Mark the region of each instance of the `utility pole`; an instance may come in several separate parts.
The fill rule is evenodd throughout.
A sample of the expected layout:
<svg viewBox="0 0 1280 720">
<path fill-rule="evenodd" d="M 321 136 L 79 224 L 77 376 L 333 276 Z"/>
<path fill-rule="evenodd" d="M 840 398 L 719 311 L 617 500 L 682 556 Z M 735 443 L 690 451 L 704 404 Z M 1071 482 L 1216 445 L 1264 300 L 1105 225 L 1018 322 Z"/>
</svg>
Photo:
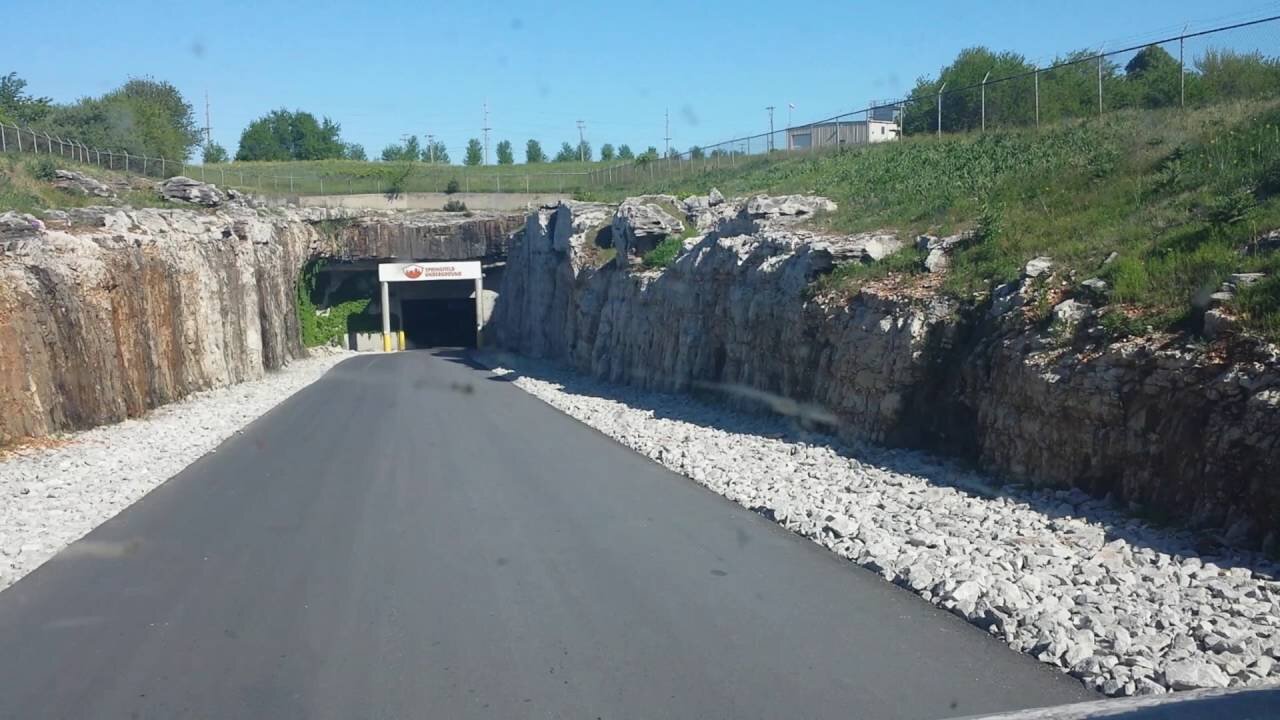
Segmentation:
<svg viewBox="0 0 1280 720">
<path fill-rule="evenodd" d="M 426 136 L 428 140 L 428 144 L 429 162 L 433 165 L 435 163 L 434 150 L 434 135 L 428 133 Z"/>
<path fill-rule="evenodd" d="M 1185 38 L 1189 24 L 1185 24 L 1183 29 L 1182 36 L 1179 37 L 1179 53 L 1180 75 L 1180 107 L 1185 109 L 1185 71 L 1184 50 Z"/>
<path fill-rule="evenodd" d="M 670 158 L 670 145 L 669 116 L 669 109 L 664 109 L 664 156 Z"/>
<path fill-rule="evenodd" d="M 773 116 L 775 108 L 773 105 L 765 107 L 769 115 L 769 124 L 770 130 L 768 138 L 767 147 L 768 150 L 774 150 L 774 141 L 773 137 L 774 129 L 774 125 Z"/>
<path fill-rule="evenodd" d="M 486 100 L 483 106 L 484 120 L 482 129 L 484 141 L 484 164 L 489 165 L 489 133 L 491 129 L 489 126 L 488 117 L 487 101 Z"/>
<path fill-rule="evenodd" d="M 205 93 L 206 109 L 206 124 L 204 128 L 206 139 L 206 146 L 212 145 L 211 136 L 210 105 L 208 92 L 207 89 Z"/>
<path fill-rule="evenodd" d="M 585 134 L 584 136 L 585 128 L 585 122 L 581 119 L 576 121 L 580 136 L 579 153 L 580 157 L 580 161 L 585 162 Z"/>
</svg>

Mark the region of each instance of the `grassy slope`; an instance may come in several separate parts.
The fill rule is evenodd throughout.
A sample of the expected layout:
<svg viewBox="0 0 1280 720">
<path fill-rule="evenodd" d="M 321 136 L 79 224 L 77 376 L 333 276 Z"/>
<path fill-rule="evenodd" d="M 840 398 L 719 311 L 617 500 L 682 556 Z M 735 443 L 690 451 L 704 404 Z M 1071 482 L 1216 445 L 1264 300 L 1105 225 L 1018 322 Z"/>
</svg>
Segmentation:
<svg viewBox="0 0 1280 720">
<path fill-rule="evenodd" d="M 579 173 L 604 167 L 604 163 L 546 163 L 531 165 L 493 165 L 478 167 L 413 163 L 336 160 L 319 161 L 239 162 L 204 166 L 203 175 L 207 181 L 245 189 L 282 192 L 290 192 L 288 177 L 294 175 L 293 192 L 301 194 L 329 194 L 385 192 L 394 184 L 401 192 L 420 191 L 443 192 L 450 180 L 457 180 L 460 189 L 478 192 L 523 191 L 527 188 L 534 192 L 572 192 L 587 186 L 587 177 L 564 173 Z M 198 166 L 190 166 L 187 173 L 199 179 L 203 170 Z"/>
<path fill-rule="evenodd" d="M 1280 339 L 1280 253 L 1248 258 L 1239 251 L 1260 233 L 1280 227 L 1280 105 L 1269 102 L 1225 105 L 1185 112 L 1175 110 L 1130 112 L 1050 128 L 924 138 L 846 151 L 784 158 L 750 158 L 733 168 L 678 175 L 592 199 L 614 200 L 637 192 L 704 193 L 713 185 L 728 194 L 806 192 L 835 198 L 841 209 L 820 221 L 840 232 L 892 228 L 908 233 L 978 229 L 980 240 L 958 254 L 945 282 L 947 290 L 964 298 L 1016 277 L 1027 259 L 1046 254 L 1081 280 L 1098 275 L 1112 283 L 1114 301 L 1128 305 L 1136 325 L 1173 326 L 1190 314 L 1192 297 L 1208 294 L 1231 272 L 1262 270 L 1274 276 L 1240 296 L 1235 305 L 1249 327 Z M 869 278 L 888 272 L 915 272 L 914 250 L 873 268 L 845 267 L 826 281 L 852 291 Z M 1104 266 L 1113 251 L 1118 259 Z"/>
<path fill-rule="evenodd" d="M 0 213 L 11 210 L 38 215 L 42 210 L 81 207 L 96 205 L 129 205 L 135 207 L 191 207 L 162 200 L 152 191 L 143 187 L 152 184 L 154 180 L 142 180 L 93 166 L 70 162 L 63 158 L 49 159 L 29 155 L 5 154 L 0 156 Z M 54 188 L 50 182 L 40 176 L 47 176 L 52 168 L 74 170 L 111 184 L 116 181 L 134 180 L 136 184 L 132 189 L 120 192 L 117 200 L 83 195 Z"/>
</svg>

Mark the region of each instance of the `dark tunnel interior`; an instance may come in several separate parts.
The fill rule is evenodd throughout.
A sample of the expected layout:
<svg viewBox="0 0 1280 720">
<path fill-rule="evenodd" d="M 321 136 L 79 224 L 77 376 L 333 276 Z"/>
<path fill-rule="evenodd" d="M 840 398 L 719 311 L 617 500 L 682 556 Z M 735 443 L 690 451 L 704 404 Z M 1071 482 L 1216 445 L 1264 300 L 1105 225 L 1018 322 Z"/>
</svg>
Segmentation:
<svg viewBox="0 0 1280 720">
<path fill-rule="evenodd" d="M 476 347 L 475 304 L 473 299 L 465 297 L 456 298 L 407 299 L 402 301 L 404 329 L 408 346 L 412 348 L 439 347 Z"/>
</svg>

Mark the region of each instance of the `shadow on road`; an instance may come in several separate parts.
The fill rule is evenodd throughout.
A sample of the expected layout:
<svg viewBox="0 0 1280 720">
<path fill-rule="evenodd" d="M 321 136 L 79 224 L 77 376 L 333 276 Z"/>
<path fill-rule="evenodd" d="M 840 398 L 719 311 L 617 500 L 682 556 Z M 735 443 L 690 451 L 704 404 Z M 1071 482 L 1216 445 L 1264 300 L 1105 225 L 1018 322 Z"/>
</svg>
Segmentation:
<svg viewBox="0 0 1280 720">
<path fill-rule="evenodd" d="M 924 451 L 845 442 L 832 433 L 820 431 L 822 423 L 802 422 L 805 414 L 781 415 L 768 409 L 787 408 L 786 403 L 745 403 L 740 395 L 725 403 L 722 394 L 705 390 L 690 394 L 667 394 L 597 380 L 563 365 L 493 351 L 486 359 L 507 359 L 522 370 L 486 378 L 491 381 L 509 383 L 523 376 L 561 386 L 568 393 L 608 400 L 651 412 L 655 418 L 674 420 L 723 431 L 827 447 L 842 456 L 898 473 L 921 477 L 938 486 L 950 487 L 984 497 L 1001 497 L 1020 502 L 1052 519 L 1081 518 L 1104 527 L 1107 542 L 1120 538 L 1132 545 L 1183 558 L 1196 557 L 1224 568 L 1242 567 L 1270 580 L 1280 576 L 1280 566 L 1261 553 L 1225 546 L 1214 534 L 1184 528 L 1159 526 L 1130 514 L 1113 502 L 1093 498 L 1078 490 L 1038 489 L 1016 484 L 1007 484 L 959 461 L 937 457 Z M 490 367 L 479 361 L 476 351 L 467 349 L 437 349 L 433 355 L 488 373 Z"/>
</svg>

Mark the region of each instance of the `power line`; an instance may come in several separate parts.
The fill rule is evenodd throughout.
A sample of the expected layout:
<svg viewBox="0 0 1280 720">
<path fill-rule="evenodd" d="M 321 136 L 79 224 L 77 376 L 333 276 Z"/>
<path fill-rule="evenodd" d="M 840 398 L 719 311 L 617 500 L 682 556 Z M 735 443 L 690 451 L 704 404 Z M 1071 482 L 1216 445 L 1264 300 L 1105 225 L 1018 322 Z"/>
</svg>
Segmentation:
<svg viewBox="0 0 1280 720">
<path fill-rule="evenodd" d="M 767 143 L 767 147 L 770 151 L 774 149 L 774 140 L 773 136 L 774 130 L 774 114 L 775 106 L 766 106 L 769 117 L 769 134 Z"/>
<path fill-rule="evenodd" d="M 577 126 L 579 131 L 580 137 L 579 149 L 580 161 L 585 162 L 585 121 L 581 120 L 577 120 Z"/>
</svg>

